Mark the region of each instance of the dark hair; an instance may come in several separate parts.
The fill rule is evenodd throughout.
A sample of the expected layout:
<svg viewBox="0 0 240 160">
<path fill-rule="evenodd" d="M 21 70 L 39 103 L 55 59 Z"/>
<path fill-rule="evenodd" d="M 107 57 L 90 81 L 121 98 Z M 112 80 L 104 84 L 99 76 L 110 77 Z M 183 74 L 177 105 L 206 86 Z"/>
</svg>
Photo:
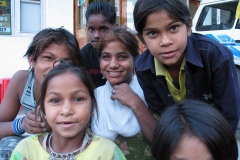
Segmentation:
<svg viewBox="0 0 240 160">
<path fill-rule="evenodd" d="M 115 41 L 119 41 L 125 46 L 132 56 L 135 61 L 136 58 L 139 54 L 139 48 L 138 41 L 134 35 L 128 28 L 119 27 L 115 27 L 117 28 L 114 28 L 105 35 L 102 40 L 99 51 L 99 57 L 101 56 L 102 52 L 102 51 L 106 45 L 107 44 L 110 42 Z"/>
<path fill-rule="evenodd" d="M 137 0 L 136 4 L 135 5 L 133 13 L 134 19 L 134 23 L 136 30 L 139 34 L 141 36 L 142 36 L 142 32 L 145 26 L 146 20 L 148 16 L 152 13 L 159 11 L 164 10 L 170 15 L 172 19 L 183 22 L 185 24 L 190 27 L 191 27 L 192 23 L 190 12 L 186 3 L 185 0 Z"/>
<path fill-rule="evenodd" d="M 114 24 L 116 24 L 116 14 L 117 10 L 116 7 L 113 6 L 109 3 L 101 2 L 101 1 L 99 2 L 94 2 L 90 4 L 87 8 L 85 15 L 86 20 L 88 23 L 88 20 L 91 15 L 102 14 L 106 19 L 106 21 L 113 25 Z"/>
<path fill-rule="evenodd" d="M 68 31 L 66 29 L 60 28 L 55 28 L 57 29 L 51 28 L 48 28 L 41 30 L 39 33 L 34 36 L 33 40 L 29 46 L 28 50 L 27 51 L 24 56 L 28 57 L 32 56 L 33 57 L 33 61 L 36 62 L 39 56 L 43 51 L 46 48 L 51 44 L 53 43 L 60 44 L 66 44 L 68 49 L 68 52 L 71 58 L 72 63 L 80 67 L 83 66 L 83 61 L 80 53 L 80 49 L 77 41 L 73 34 L 72 34 Z"/>
<path fill-rule="evenodd" d="M 158 160 L 169 160 L 171 156 L 176 148 L 182 135 L 188 133 L 201 139 L 206 145 L 210 151 L 212 155 L 214 160 L 237 160 L 238 154 L 238 148 L 235 136 L 230 126 L 221 113 L 214 108 L 209 104 L 202 102 L 194 100 L 188 100 L 176 105 L 167 108 L 162 114 L 159 120 L 157 128 L 155 130 L 153 143 L 151 148 L 153 157 L 154 157 Z"/>
<path fill-rule="evenodd" d="M 92 80 L 89 75 L 85 69 L 86 68 L 76 66 L 72 64 L 65 60 L 61 60 L 57 61 L 53 64 L 58 64 L 54 66 L 49 72 L 44 79 L 44 80 L 41 86 L 41 93 L 37 106 L 40 106 L 40 113 L 46 114 L 45 113 L 44 102 L 46 94 L 46 91 L 49 83 L 52 78 L 58 75 L 64 74 L 65 73 L 70 72 L 78 76 L 81 81 L 87 88 L 89 92 L 90 96 L 92 100 L 92 112 L 94 107 L 96 107 L 96 111 L 97 109 L 96 102 L 94 94 L 94 84 Z"/>
</svg>

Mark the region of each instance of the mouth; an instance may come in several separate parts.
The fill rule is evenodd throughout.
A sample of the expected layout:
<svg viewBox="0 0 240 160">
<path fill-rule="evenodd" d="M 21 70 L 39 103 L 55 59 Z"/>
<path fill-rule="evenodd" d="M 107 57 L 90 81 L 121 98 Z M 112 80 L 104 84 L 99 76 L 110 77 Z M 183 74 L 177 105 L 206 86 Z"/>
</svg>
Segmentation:
<svg viewBox="0 0 240 160">
<path fill-rule="evenodd" d="M 120 71 L 110 71 L 108 72 L 110 77 L 116 77 L 120 76 L 122 72 Z"/>
<path fill-rule="evenodd" d="M 176 51 L 167 51 L 169 52 L 164 52 L 160 54 L 162 57 L 167 58 L 172 58 L 176 53 Z"/>
<path fill-rule="evenodd" d="M 64 127 L 68 127 L 66 128 L 71 127 L 73 126 L 73 125 L 77 123 L 78 122 L 66 121 L 62 121 L 64 122 L 59 122 L 58 124 Z"/>
</svg>

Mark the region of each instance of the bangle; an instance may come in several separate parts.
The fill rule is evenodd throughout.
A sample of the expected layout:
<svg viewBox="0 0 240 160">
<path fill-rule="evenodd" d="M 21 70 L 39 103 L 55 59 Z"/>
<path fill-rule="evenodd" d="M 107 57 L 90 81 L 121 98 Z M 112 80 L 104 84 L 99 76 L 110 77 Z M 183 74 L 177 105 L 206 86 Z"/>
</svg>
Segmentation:
<svg viewBox="0 0 240 160">
<path fill-rule="evenodd" d="M 13 132 L 17 135 L 21 135 L 25 133 L 25 129 L 24 131 L 21 125 L 22 123 L 22 122 L 25 117 L 21 117 L 23 118 L 18 118 L 14 119 L 13 124 L 12 122 L 12 126 Z"/>
</svg>

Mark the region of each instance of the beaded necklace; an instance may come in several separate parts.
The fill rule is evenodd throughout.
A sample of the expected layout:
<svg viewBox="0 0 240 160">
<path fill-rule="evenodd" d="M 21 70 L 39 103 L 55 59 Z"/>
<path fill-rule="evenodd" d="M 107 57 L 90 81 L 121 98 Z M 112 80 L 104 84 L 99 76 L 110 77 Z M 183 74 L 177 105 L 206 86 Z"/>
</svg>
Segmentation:
<svg viewBox="0 0 240 160">
<path fill-rule="evenodd" d="M 71 152 L 65 153 L 60 153 L 56 152 L 52 149 L 51 145 L 50 141 L 51 143 L 52 135 L 54 134 L 51 134 L 48 141 L 48 145 L 51 152 L 49 157 L 47 158 L 50 160 L 76 160 L 75 156 L 74 154 L 80 151 L 81 152 L 83 151 L 90 139 L 87 133 L 86 133 L 84 137 L 84 139 L 82 145 L 76 150 Z"/>
</svg>

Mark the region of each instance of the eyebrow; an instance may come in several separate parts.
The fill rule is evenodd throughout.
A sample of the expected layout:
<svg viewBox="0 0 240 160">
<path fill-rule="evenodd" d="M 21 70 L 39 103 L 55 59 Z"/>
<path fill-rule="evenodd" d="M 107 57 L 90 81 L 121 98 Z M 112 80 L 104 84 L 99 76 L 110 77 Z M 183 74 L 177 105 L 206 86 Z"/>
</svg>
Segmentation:
<svg viewBox="0 0 240 160">
<path fill-rule="evenodd" d="M 125 52 L 114 52 L 114 54 L 128 54 L 131 55 L 129 52 L 123 51 Z M 113 54 L 113 53 L 106 52 L 102 52 L 101 56 L 103 54 Z"/>
<path fill-rule="evenodd" d="M 47 97 L 53 94 L 54 95 L 59 95 L 59 93 L 61 94 L 63 92 L 57 92 L 52 91 L 48 93 L 48 95 L 47 93 L 45 97 Z M 79 90 L 78 90 L 71 92 L 71 94 L 75 94 L 81 92 L 87 94 L 87 92 L 81 89 Z"/>
<path fill-rule="evenodd" d="M 180 22 L 182 22 L 178 20 L 174 20 L 172 21 L 168 24 L 167 25 L 168 27 L 174 24 L 175 23 Z M 145 31 L 149 31 L 156 30 L 156 28 L 147 28 L 142 31 L 144 32 Z"/>
</svg>

